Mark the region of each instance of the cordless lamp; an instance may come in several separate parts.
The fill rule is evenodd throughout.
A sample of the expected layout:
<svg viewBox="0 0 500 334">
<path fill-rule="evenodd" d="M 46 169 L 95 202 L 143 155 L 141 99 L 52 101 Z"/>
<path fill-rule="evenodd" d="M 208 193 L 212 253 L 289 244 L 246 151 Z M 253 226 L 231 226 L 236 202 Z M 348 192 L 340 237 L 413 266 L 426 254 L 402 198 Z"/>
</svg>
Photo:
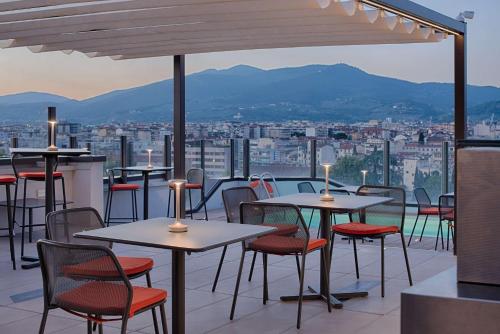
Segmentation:
<svg viewBox="0 0 500 334">
<path fill-rule="evenodd" d="M 175 180 L 171 181 L 173 182 L 176 194 L 176 200 L 175 221 L 174 223 L 169 225 L 169 231 L 172 232 L 187 232 L 188 228 L 189 227 L 185 224 L 181 223 L 181 191 L 184 186 L 186 181 L 184 180 Z"/>
<path fill-rule="evenodd" d="M 366 178 L 368 171 L 366 170 L 361 170 L 362 175 L 363 179 L 362 185 L 366 185 Z"/>
<path fill-rule="evenodd" d="M 150 168 L 154 167 L 152 166 L 151 155 L 153 150 L 151 149 L 147 149 L 148 155 L 148 163 L 147 167 Z"/>
<path fill-rule="evenodd" d="M 49 151 L 57 151 L 58 149 L 56 145 L 55 144 L 55 129 L 57 122 L 55 121 L 49 121 L 50 127 L 50 144 L 48 148 Z"/>
<path fill-rule="evenodd" d="M 323 163 L 322 165 L 325 169 L 325 191 L 323 195 L 320 198 L 321 201 L 333 201 L 334 199 L 333 194 L 332 196 L 329 192 L 329 172 L 330 168 L 332 165 L 327 163 Z"/>
</svg>

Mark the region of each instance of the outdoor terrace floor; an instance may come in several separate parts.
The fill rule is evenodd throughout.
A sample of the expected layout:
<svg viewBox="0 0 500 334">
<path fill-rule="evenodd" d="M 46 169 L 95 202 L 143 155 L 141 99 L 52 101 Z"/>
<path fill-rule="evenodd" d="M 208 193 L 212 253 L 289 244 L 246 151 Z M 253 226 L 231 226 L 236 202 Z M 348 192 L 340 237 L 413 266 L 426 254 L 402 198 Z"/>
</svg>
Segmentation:
<svg viewBox="0 0 500 334">
<path fill-rule="evenodd" d="M 394 334 L 399 333 L 400 312 L 400 292 L 408 287 L 403 255 L 399 237 L 389 237 L 386 243 L 386 297 L 381 299 L 379 282 L 380 262 L 380 250 L 378 242 L 359 244 L 360 281 L 373 284 L 368 297 L 346 301 L 342 310 L 335 309 L 329 314 L 324 303 L 306 300 L 303 305 L 302 330 L 295 329 L 297 302 L 284 303 L 279 300 L 280 295 L 297 293 L 298 283 L 295 260 L 291 257 L 269 256 L 269 301 L 267 305 L 262 305 L 262 262 L 258 260 L 252 282 L 242 279 L 234 321 L 228 320 L 241 249 L 239 244 L 232 245 L 228 250 L 216 293 L 210 292 L 221 249 L 186 256 L 186 311 L 187 333 L 315 333 L 356 334 L 373 333 Z M 9 259 L 7 238 L 0 241 L 1 256 L 0 264 L 3 268 L 0 273 L 0 334 L 37 333 L 43 307 L 41 274 L 39 269 L 12 271 Z M 422 243 L 416 242 L 408 249 L 414 282 L 419 282 L 455 265 L 456 261 L 451 251 L 434 251 L 434 239 L 426 238 Z M 171 290 L 171 258 L 168 251 L 115 244 L 113 249 L 118 255 L 147 256 L 154 258 L 155 268 L 152 273 L 153 286 Z M 331 275 L 333 289 L 354 286 L 356 282 L 352 246 L 336 238 Z M 45 333 L 73 334 L 86 332 L 86 325 L 83 320 L 59 310 L 50 311 Z M 147 312 L 132 318 L 129 322 L 129 333 L 154 333 L 151 314 Z M 319 278 L 319 253 L 314 253 L 305 260 L 307 268 L 305 284 L 317 285 Z M 119 333 L 120 322 L 106 324 L 104 333 Z M 209 211 L 210 219 L 225 219 L 223 210 Z M 247 258 L 243 277 L 247 277 L 251 259 L 251 253 Z M 35 254 L 35 247 L 31 243 L 26 254 Z M 145 280 L 140 279 L 132 281 L 136 284 L 145 285 Z M 166 313 L 169 319 L 171 309 L 169 300 Z M 20 249 L 19 241 L 16 237 L 16 252 Z M 43 234 L 37 232 L 35 239 Z"/>
</svg>

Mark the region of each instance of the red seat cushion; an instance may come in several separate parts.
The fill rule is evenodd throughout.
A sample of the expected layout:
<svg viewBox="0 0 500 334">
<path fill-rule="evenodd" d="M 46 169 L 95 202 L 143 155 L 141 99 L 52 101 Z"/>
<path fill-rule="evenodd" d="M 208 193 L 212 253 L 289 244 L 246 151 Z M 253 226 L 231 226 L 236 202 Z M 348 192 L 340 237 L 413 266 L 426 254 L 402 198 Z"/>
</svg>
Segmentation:
<svg viewBox="0 0 500 334">
<path fill-rule="evenodd" d="M 419 209 L 419 214 L 422 215 L 439 215 L 439 208 L 437 207 L 425 207 L 427 208 L 423 208 Z"/>
<path fill-rule="evenodd" d="M 8 184 L 17 182 L 16 181 L 16 177 L 8 175 L 0 175 L 0 183 Z"/>
<path fill-rule="evenodd" d="M 278 229 L 274 232 L 271 234 L 276 235 L 287 236 L 295 234 L 298 230 L 299 229 L 297 225 L 285 224 L 263 224 L 263 226 L 274 227 Z"/>
<path fill-rule="evenodd" d="M 202 184 L 196 183 L 184 183 L 185 189 L 202 189 Z M 169 186 L 172 189 L 176 188 L 174 183 L 170 183 Z"/>
<path fill-rule="evenodd" d="M 273 235 L 268 235 L 258 238 L 250 243 L 249 246 L 250 249 L 267 253 L 279 255 L 283 255 L 294 254 L 303 252 L 305 239 L 301 238 L 295 238 L 290 236 L 286 236 L 271 234 Z M 325 239 L 310 239 L 307 248 L 307 252 L 315 250 L 325 246 L 327 242 Z"/>
<path fill-rule="evenodd" d="M 125 285 L 121 283 L 97 281 L 99 282 L 89 282 L 56 296 L 55 299 L 57 304 L 66 309 L 87 314 L 100 315 L 122 315 L 126 305 L 128 293 Z M 134 286 L 131 306 L 129 316 L 133 317 L 138 311 L 163 301 L 167 298 L 167 292 L 163 290 L 159 289 L 140 287 Z"/>
<path fill-rule="evenodd" d="M 265 181 L 264 180 L 264 184 L 266 189 L 269 194 L 272 194 L 273 192 L 273 188 L 271 184 L 269 182 Z M 249 185 L 250 185 L 251 188 L 255 189 L 259 186 L 260 182 L 261 181 L 256 180 L 255 181 L 251 181 Z"/>
<path fill-rule="evenodd" d="M 455 219 L 455 213 L 453 209 L 450 209 L 450 212 L 445 213 L 442 218 L 445 220 L 452 221 L 456 220 Z"/>
<path fill-rule="evenodd" d="M 357 222 L 351 222 L 353 223 L 340 224 L 332 226 L 332 230 L 336 233 L 351 235 L 373 235 L 391 233 L 398 233 L 400 229 L 396 226 L 387 226 L 366 224 Z"/>
<path fill-rule="evenodd" d="M 20 178 L 23 178 L 35 180 L 45 180 L 45 172 L 41 171 L 43 172 L 20 172 L 19 175 Z M 54 171 L 53 173 L 53 177 L 58 178 L 62 177 L 63 175 L 63 173 L 59 171 Z"/>
<path fill-rule="evenodd" d="M 65 275 L 70 276 L 119 277 L 119 274 L 114 263 L 110 257 L 102 257 L 93 260 L 73 265 L 65 266 L 63 270 Z M 131 276 L 151 270 L 154 266 L 154 262 L 151 258 L 131 257 L 118 257 L 118 260 L 122 268 L 127 276 Z"/>
<path fill-rule="evenodd" d="M 111 190 L 114 191 L 121 191 L 132 190 L 136 190 L 140 189 L 140 186 L 137 184 L 132 184 L 129 183 L 125 184 L 115 184 L 111 186 Z"/>
</svg>

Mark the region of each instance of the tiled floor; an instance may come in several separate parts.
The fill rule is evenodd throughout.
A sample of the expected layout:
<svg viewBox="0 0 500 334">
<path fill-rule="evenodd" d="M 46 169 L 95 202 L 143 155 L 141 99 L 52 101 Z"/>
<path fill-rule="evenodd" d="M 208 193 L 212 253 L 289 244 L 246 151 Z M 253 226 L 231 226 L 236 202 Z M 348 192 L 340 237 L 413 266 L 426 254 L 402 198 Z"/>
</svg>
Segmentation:
<svg viewBox="0 0 500 334">
<path fill-rule="evenodd" d="M 295 259 L 288 257 L 270 257 L 269 280 L 269 296 L 271 300 L 264 306 L 262 302 L 262 264 L 258 261 L 252 282 L 242 279 L 236 312 L 235 320 L 229 321 L 229 314 L 241 248 L 237 244 L 229 248 L 216 292 L 210 292 L 221 249 L 187 256 L 186 273 L 186 285 L 187 333 L 304 333 L 399 334 L 400 292 L 409 286 L 399 237 L 390 237 L 386 244 L 386 297 L 381 299 L 379 282 L 380 262 L 380 246 L 376 243 L 364 243 L 359 246 L 361 281 L 372 286 L 367 297 L 346 301 L 342 310 L 334 309 L 331 314 L 327 312 L 326 305 L 320 302 L 304 302 L 302 328 L 299 332 L 295 327 L 297 306 L 296 302 L 284 303 L 279 300 L 280 295 L 297 293 L 298 283 Z M 43 305 L 42 299 L 39 295 L 42 283 L 39 269 L 12 271 L 8 259 L 8 245 L 3 238 L 0 244 L 1 253 L 0 290 L 0 334 L 24 334 L 37 333 Z M 422 281 L 456 264 L 452 252 L 434 250 L 434 239 L 412 244 L 409 254 L 414 282 Z M 356 285 L 352 246 L 338 238 L 335 244 L 331 280 L 334 290 Z M 155 286 L 170 290 L 171 279 L 170 254 L 166 251 L 115 244 L 114 251 L 120 255 L 151 256 L 156 261 L 152 277 Z M 45 333 L 73 334 L 86 332 L 85 322 L 72 315 L 58 310 L 50 312 Z M 131 319 L 129 326 L 130 333 L 154 333 L 151 316 L 148 312 Z M 319 253 L 313 253 L 307 260 L 306 284 L 315 285 L 319 279 Z M 111 323 L 105 327 L 105 333 L 119 333 L 119 323 Z M 212 218 L 223 215 L 222 211 L 210 212 Z M 246 277 L 251 259 L 249 254 L 245 268 Z M 34 253 L 34 245 L 29 245 L 27 253 Z M 140 279 L 133 283 L 144 285 L 144 280 Z M 11 296 L 15 296 L 19 299 L 15 303 Z M 170 300 L 166 311 L 170 313 Z M 29 300 L 22 301 L 23 295 Z"/>
</svg>

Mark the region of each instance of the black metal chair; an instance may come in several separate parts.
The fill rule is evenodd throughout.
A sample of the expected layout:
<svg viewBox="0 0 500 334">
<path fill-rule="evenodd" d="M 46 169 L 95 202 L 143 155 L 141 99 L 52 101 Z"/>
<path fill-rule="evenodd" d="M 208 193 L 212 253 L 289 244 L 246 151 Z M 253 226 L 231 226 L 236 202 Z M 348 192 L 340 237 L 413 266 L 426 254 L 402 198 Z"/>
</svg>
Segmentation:
<svg viewBox="0 0 500 334">
<path fill-rule="evenodd" d="M 381 245 L 381 295 L 383 298 L 385 293 L 384 256 L 384 242 L 386 236 L 399 233 L 401 238 L 409 282 L 412 286 L 412 281 L 409 263 L 404 236 L 404 224 L 406 204 L 406 195 L 404 189 L 396 187 L 376 186 L 363 186 L 358 189 L 357 195 L 364 196 L 371 196 L 388 197 L 392 199 L 388 202 L 367 208 L 358 213 L 357 221 L 345 224 L 341 224 L 332 226 L 332 238 L 330 254 L 332 253 L 335 236 L 337 234 L 351 238 L 353 241 L 356 276 L 359 280 L 359 270 L 356 243 L 356 239 L 370 238 L 371 239 L 380 239 Z"/>
<path fill-rule="evenodd" d="M 103 333 L 103 323 L 110 321 L 121 321 L 121 333 L 126 334 L 128 320 L 138 314 L 159 307 L 161 315 L 162 325 L 164 334 L 168 333 L 165 313 L 166 291 L 147 287 L 132 286 L 118 259 L 108 247 L 96 245 L 70 244 L 41 240 L 36 244 L 40 261 L 43 280 L 44 302 L 44 308 L 39 330 L 40 334 L 44 333 L 49 310 L 60 309 L 87 320 L 87 332 L 92 333 L 92 323 L 99 323 L 99 334 Z M 81 270 L 87 263 L 100 263 L 91 270 Z"/>
<path fill-rule="evenodd" d="M 424 233 L 427 222 L 429 216 L 439 216 L 439 209 L 432 206 L 431 200 L 424 188 L 414 188 L 414 195 L 417 201 L 418 207 L 417 216 L 411 233 L 409 238 L 408 245 L 409 246 L 411 242 L 418 220 L 420 216 L 425 216 L 424 224 L 422 228 L 420 237 L 419 241 L 421 241 Z"/>
<path fill-rule="evenodd" d="M 186 176 L 186 180 L 185 189 L 188 190 L 188 194 L 190 207 L 190 215 L 192 220 L 193 218 L 192 193 L 191 195 L 192 190 L 200 190 L 200 200 L 204 208 L 205 216 L 204 220 L 208 220 L 208 216 L 206 204 L 205 187 L 205 173 L 203 169 L 199 168 L 192 168 L 187 171 Z M 170 217 L 171 192 L 174 191 L 174 208 L 175 206 L 175 200 L 176 202 L 174 184 L 169 181 L 169 191 L 167 212 L 167 216 Z"/>
<path fill-rule="evenodd" d="M 104 228 L 105 224 L 98 212 L 94 208 L 87 207 L 83 208 L 77 208 L 55 211 L 48 214 L 46 218 L 46 224 L 49 239 L 53 241 L 77 245 L 75 244 L 97 245 L 112 248 L 112 243 L 105 241 L 101 241 L 76 238 L 73 235 L 78 232 Z M 134 279 L 140 277 L 145 276 L 148 287 L 152 287 L 150 272 L 154 268 L 154 263 L 153 259 L 144 257 L 130 257 L 120 256 L 116 258 L 128 279 Z M 78 270 L 82 273 L 89 271 L 93 271 L 102 264 L 99 262 L 83 262 Z M 156 312 L 152 309 L 155 327 L 155 333 L 159 333 L 156 321 Z M 109 281 L 113 278 L 113 275 L 111 272 L 108 276 Z M 75 266 L 75 270 L 79 267 Z"/>
<path fill-rule="evenodd" d="M 8 175 L 0 175 L 0 186 L 5 186 L 6 196 L 7 225 L 8 234 L 9 235 L 5 236 L 9 238 L 10 253 L 13 270 L 16 270 L 15 250 L 14 241 L 14 223 L 12 210 L 11 193 L 10 187 L 16 183 L 16 177 Z"/>
<path fill-rule="evenodd" d="M 307 181 L 305 181 L 297 184 L 298 192 L 301 193 L 316 193 L 316 191 L 314 187 L 311 182 Z M 315 210 L 314 207 L 311 211 L 311 213 L 308 224 L 308 229 L 310 229 Z"/>
<path fill-rule="evenodd" d="M 137 196 L 137 192 L 140 188 L 139 184 L 127 183 L 117 183 L 115 180 L 115 175 L 114 170 L 110 169 L 107 171 L 108 181 L 108 190 L 106 204 L 104 221 L 108 227 L 110 223 L 122 223 L 126 220 L 137 221 L 138 219 Z M 131 191 L 132 209 L 132 217 L 111 217 L 112 204 L 113 200 L 113 194 L 116 192 L 124 192 L 127 191 Z"/>
<path fill-rule="evenodd" d="M 437 250 L 437 246 L 440 233 L 441 234 L 442 248 L 444 248 L 442 223 L 445 222 L 447 226 L 446 249 L 449 250 L 449 242 L 450 232 L 451 230 L 452 237 L 453 247 L 455 247 L 455 215 L 454 200 L 454 196 L 448 195 L 441 195 L 439 198 L 439 225 L 437 237 L 436 236 L 435 250 Z"/>
<path fill-rule="evenodd" d="M 251 240 L 242 243 L 242 254 L 235 288 L 230 316 L 231 321 L 234 317 L 235 309 L 246 251 L 251 251 L 263 253 L 264 270 L 263 301 L 264 305 L 269 298 L 268 293 L 267 266 L 268 254 L 281 256 L 290 255 L 301 256 L 301 263 L 299 279 L 300 283 L 298 303 L 297 328 L 300 328 L 304 281 L 306 255 L 317 250 L 321 250 L 324 265 L 329 266 L 326 262 L 326 251 L 327 240 L 323 239 L 311 239 L 305 222 L 299 208 L 296 206 L 288 204 L 281 204 L 259 203 L 244 203 L 240 204 L 240 216 L 242 224 L 277 226 L 282 226 L 288 229 L 292 228 L 296 231 L 292 234 L 283 235 L 276 233 L 264 236 Z M 323 277 L 327 285 L 327 295 L 329 295 L 329 280 L 327 268 L 324 268 L 325 277 Z M 331 312 L 331 304 L 326 302 L 329 312 Z"/>
</svg>

